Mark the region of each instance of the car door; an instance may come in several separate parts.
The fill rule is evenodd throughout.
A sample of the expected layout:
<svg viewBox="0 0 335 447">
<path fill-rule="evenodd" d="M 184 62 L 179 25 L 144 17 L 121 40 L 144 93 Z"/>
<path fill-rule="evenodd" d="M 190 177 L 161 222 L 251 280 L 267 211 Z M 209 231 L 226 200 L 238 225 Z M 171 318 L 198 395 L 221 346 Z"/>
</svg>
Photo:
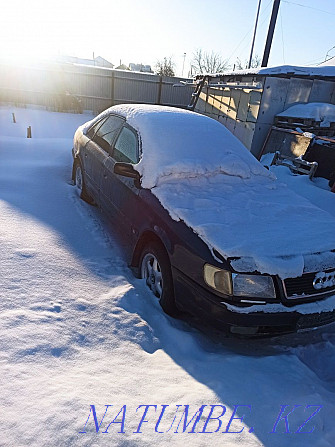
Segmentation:
<svg viewBox="0 0 335 447">
<path fill-rule="evenodd" d="M 94 156 L 92 149 L 87 145 L 93 137 L 97 130 L 108 117 L 105 117 L 92 126 L 90 128 L 87 133 L 83 133 L 80 139 L 80 158 L 82 165 L 84 173 L 86 188 L 92 193 L 94 189 L 92 186 L 92 160 Z"/>
<path fill-rule="evenodd" d="M 134 225 L 139 211 L 139 189 L 136 185 L 136 181 L 132 178 L 122 176 L 114 173 L 114 166 L 116 162 L 121 162 L 137 164 L 139 160 L 139 140 L 136 131 L 128 125 L 124 125 L 117 137 L 113 146 L 113 150 L 111 156 L 105 159 L 102 181 L 101 194 L 102 205 L 111 216 L 120 220 L 124 230 L 132 235 L 136 234 L 136 229 Z"/>
<path fill-rule="evenodd" d="M 121 128 L 124 122 L 123 118 L 116 115 L 110 115 L 103 120 L 96 128 L 88 131 L 88 136 L 90 137 L 85 147 L 84 154 L 84 162 L 87 178 L 92 191 L 92 193 L 97 202 L 100 203 L 100 191 L 103 172 L 103 167 L 106 160 L 111 154 L 113 143 Z"/>
</svg>

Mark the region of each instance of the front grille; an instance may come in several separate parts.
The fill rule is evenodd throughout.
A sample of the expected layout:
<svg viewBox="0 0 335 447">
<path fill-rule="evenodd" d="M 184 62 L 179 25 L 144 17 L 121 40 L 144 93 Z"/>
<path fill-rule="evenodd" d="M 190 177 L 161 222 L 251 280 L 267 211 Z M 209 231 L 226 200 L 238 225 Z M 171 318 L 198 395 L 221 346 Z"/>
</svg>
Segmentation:
<svg viewBox="0 0 335 447">
<path fill-rule="evenodd" d="M 292 299 L 300 297 L 314 295 L 318 295 L 333 291 L 335 290 L 335 285 L 318 289 L 313 288 L 313 282 L 315 278 L 316 274 L 315 272 L 312 273 L 306 273 L 299 277 L 295 278 L 288 278 L 283 281 L 284 285 L 284 289 L 287 297 Z M 332 268 L 331 270 L 325 270 L 325 273 L 331 273 L 335 272 Z"/>
</svg>

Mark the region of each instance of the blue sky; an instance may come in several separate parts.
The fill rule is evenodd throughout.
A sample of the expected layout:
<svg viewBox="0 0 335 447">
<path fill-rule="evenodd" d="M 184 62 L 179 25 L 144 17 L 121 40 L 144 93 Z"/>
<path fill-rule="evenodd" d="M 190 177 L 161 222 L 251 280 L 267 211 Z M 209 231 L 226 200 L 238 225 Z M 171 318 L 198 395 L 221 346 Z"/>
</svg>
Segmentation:
<svg viewBox="0 0 335 447">
<path fill-rule="evenodd" d="M 45 0 L 11 0 L 3 8 L 0 20 L 0 36 L 2 43 L 1 54 L 18 58 L 38 56 L 48 56 L 61 53 L 84 57 L 92 57 L 93 52 L 109 60 L 114 64 L 134 62 L 154 65 L 157 60 L 165 56 L 172 57 L 176 65 L 176 74 L 181 74 L 184 57 L 186 53 L 184 74 L 187 74 L 193 53 L 199 48 L 219 53 L 233 65 L 238 56 L 243 62 L 249 57 L 253 28 L 258 4 L 258 0 L 212 0 L 208 3 L 201 0 L 101 0 L 94 2 L 83 0 L 61 0 L 57 2 Z M 269 65 L 307 65 L 320 62 L 324 59 L 327 53 L 335 44 L 335 37 L 332 31 L 335 17 L 335 0 L 282 0 L 269 61 Z M 255 46 L 255 53 L 262 56 L 272 8 L 273 0 L 262 0 L 258 30 Z M 335 55 L 335 48 L 328 55 Z"/>
</svg>

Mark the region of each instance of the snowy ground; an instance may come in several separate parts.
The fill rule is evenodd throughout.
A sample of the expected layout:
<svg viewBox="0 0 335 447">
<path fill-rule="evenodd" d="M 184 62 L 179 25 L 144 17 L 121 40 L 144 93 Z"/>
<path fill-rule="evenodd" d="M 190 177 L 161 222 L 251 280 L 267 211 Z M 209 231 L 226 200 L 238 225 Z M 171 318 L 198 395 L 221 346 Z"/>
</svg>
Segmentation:
<svg viewBox="0 0 335 447">
<path fill-rule="evenodd" d="M 186 323 L 166 316 L 140 280 L 135 280 L 126 266 L 116 234 L 98 210 L 79 200 L 70 182 L 72 135 L 77 126 L 92 117 L 88 115 L 59 114 L 37 110 L 2 107 L 0 111 L 0 294 L 0 400 L 1 446 L 163 446 L 167 445 L 218 446 L 302 446 L 333 447 L 335 438 L 335 325 L 311 332 L 269 340 L 243 341 L 220 338 L 200 332 Z M 324 189 L 317 188 L 305 178 L 287 177 L 289 182 L 299 183 L 298 189 L 327 210 L 334 212 L 333 195 Z M 192 420 L 183 434 L 185 408 L 189 410 L 188 421 L 204 405 L 200 421 Z M 32 125 L 32 139 L 25 139 L 27 125 Z M 282 408 L 284 416 L 295 408 L 286 419 L 277 420 Z M 318 409 L 317 414 L 299 430 L 300 426 Z M 144 422 L 139 426 L 146 409 L 145 405 L 157 405 L 148 407 Z M 96 425 L 91 405 L 95 405 Z M 17 123 L 11 122 L 14 111 Z"/>
</svg>

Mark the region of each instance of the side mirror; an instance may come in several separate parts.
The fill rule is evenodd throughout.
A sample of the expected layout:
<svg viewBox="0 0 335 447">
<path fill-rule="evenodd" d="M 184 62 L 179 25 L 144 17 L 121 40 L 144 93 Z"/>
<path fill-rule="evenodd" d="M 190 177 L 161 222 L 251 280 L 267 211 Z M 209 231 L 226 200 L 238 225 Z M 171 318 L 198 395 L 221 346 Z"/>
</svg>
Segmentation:
<svg viewBox="0 0 335 447">
<path fill-rule="evenodd" d="M 116 162 L 114 166 L 114 173 L 126 177 L 132 178 L 135 180 L 135 184 L 138 188 L 140 184 L 140 176 L 139 172 L 135 170 L 132 164 L 121 162 Z"/>
</svg>

